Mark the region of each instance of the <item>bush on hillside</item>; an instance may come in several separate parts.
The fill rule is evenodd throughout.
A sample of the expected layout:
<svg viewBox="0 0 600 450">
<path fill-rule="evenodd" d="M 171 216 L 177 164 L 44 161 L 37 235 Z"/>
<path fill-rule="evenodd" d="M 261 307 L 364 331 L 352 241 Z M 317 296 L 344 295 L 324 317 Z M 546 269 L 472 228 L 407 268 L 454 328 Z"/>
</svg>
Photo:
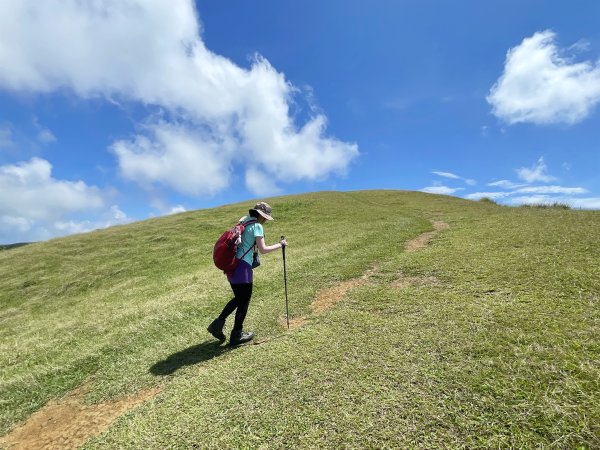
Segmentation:
<svg viewBox="0 0 600 450">
<path fill-rule="evenodd" d="M 482 197 L 477 201 L 484 203 L 488 203 L 497 205 L 497 202 L 489 197 Z"/>
</svg>

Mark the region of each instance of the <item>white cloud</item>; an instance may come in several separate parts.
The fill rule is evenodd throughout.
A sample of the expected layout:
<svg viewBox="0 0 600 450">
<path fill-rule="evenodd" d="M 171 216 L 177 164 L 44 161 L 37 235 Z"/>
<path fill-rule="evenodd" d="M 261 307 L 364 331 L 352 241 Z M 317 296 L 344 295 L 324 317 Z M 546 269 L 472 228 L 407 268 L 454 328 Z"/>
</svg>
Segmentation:
<svg viewBox="0 0 600 450">
<path fill-rule="evenodd" d="M 5 149 L 13 149 L 16 145 L 13 138 L 13 134 L 12 130 L 10 126 L 6 124 L 0 124 L 0 150 Z"/>
<path fill-rule="evenodd" d="M 43 144 L 48 144 L 56 141 L 56 138 L 52 132 L 48 129 L 43 129 L 38 132 L 37 139 Z"/>
<path fill-rule="evenodd" d="M 0 86 L 14 91 L 51 92 L 67 89 L 84 98 L 102 97 L 160 106 L 166 111 L 165 118 L 131 140 L 118 140 L 112 147 L 124 176 L 144 185 L 158 183 L 189 195 L 211 195 L 226 188 L 230 184 L 232 167 L 239 166 L 266 173 L 276 183 L 321 179 L 333 174 L 343 174 L 358 155 L 357 145 L 326 136 L 326 116 L 311 108 L 312 117 L 298 127 L 289 111 L 294 96 L 300 92 L 263 58 L 257 54 L 249 69 L 239 67 L 229 60 L 208 50 L 200 37 L 199 23 L 193 0 L 107 0 L 103 2 L 83 2 L 76 0 L 23 0 L 18 2 L 0 4 Z"/>
<path fill-rule="evenodd" d="M 245 179 L 247 188 L 258 196 L 273 196 L 281 193 L 281 190 L 276 185 L 272 177 L 266 174 L 260 170 L 252 167 L 249 167 L 246 172 L 246 177 Z"/>
<path fill-rule="evenodd" d="M 537 195 L 533 195 L 531 196 L 523 196 L 515 197 L 510 200 L 509 204 L 514 205 L 519 205 L 524 204 L 528 205 L 547 204 L 552 204 L 556 203 L 568 205 L 573 208 L 588 209 L 600 209 L 600 198 L 596 197 L 582 198 L 567 196 Z"/>
<path fill-rule="evenodd" d="M 126 223 L 131 221 L 131 219 L 127 217 L 126 213 L 124 213 L 117 205 L 113 205 L 110 207 L 109 214 L 109 221 L 111 224 L 117 224 Z"/>
<path fill-rule="evenodd" d="M 53 179 L 51 175 L 52 165 L 47 161 L 36 157 L 27 162 L 23 162 L 19 164 L 0 166 L 0 210 L 3 215 L 33 219 L 49 219 L 59 217 L 64 213 L 99 208 L 103 207 L 103 201 L 98 188 L 87 186 L 83 181 L 65 181 Z"/>
<path fill-rule="evenodd" d="M 111 147 L 118 159 L 121 173 L 124 177 L 144 185 L 158 183 L 171 187 L 180 192 L 191 195 L 213 194 L 223 189 L 229 184 L 230 174 L 230 164 L 233 150 L 230 144 L 223 142 L 220 148 L 213 138 L 189 127 L 161 122 L 146 126 L 146 133 L 138 135 L 131 141 L 116 141 Z M 219 151 L 223 156 L 219 157 Z"/>
<path fill-rule="evenodd" d="M 543 198 L 544 195 L 550 194 L 575 195 L 584 194 L 588 192 L 586 189 L 579 187 L 547 186 L 531 186 L 529 187 L 522 187 L 512 191 L 496 192 L 478 192 L 469 194 L 464 198 L 473 199 L 478 199 L 484 197 L 488 197 L 494 199 L 505 198 L 519 195 L 518 199 L 528 198 L 521 194 L 536 194 L 535 196 L 531 196 L 531 198 Z"/>
<path fill-rule="evenodd" d="M 517 189 L 516 193 L 524 193 L 547 194 L 565 194 L 569 195 L 578 194 L 583 194 L 588 192 L 586 189 L 579 187 L 570 188 L 572 187 L 553 186 L 531 186 L 533 187 L 528 187 Z"/>
<path fill-rule="evenodd" d="M 34 158 L 29 161 L 17 164 L 0 166 L 0 242 L 5 243 L 46 239 L 51 237 L 90 230 L 131 221 L 115 204 L 105 211 L 105 201 L 100 190 L 81 181 L 73 181 L 57 180 L 52 177 L 52 166 L 48 161 L 38 158 Z M 82 213 L 91 213 L 99 215 L 97 221 L 82 221 L 72 217 Z"/>
<path fill-rule="evenodd" d="M 497 187 L 505 189 L 514 189 L 522 187 L 528 185 L 524 184 L 514 183 L 514 182 L 507 180 L 499 180 L 499 181 L 488 183 L 487 186 Z"/>
<path fill-rule="evenodd" d="M 420 190 L 422 192 L 430 193 L 435 194 L 450 195 L 461 190 L 464 190 L 464 188 L 451 188 L 446 186 L 440 185 L 434 185 L 432 186 L 426 187 Z"/>
<path fill-rule="evenodd" d="M 443 177 L 454 179 L 461 179 L 461 177 L 449 172 L 443 172 L 433 171 L 432 173 L 437 175 Z"/>
<path fill-rule="evenodd" d="M 477 192 L 466 195 L 465 198 L 473 200 L 477 200 L 485 197 L 497 200 L 502 200 L 503 204 L 515 206 L 521 205 L 552 204 L 557 203 L 570 205 L 572 208 L 591 209 L 600 209 L 600 198 L 591 197 L 587 198 L 576 197 L 576 195 L 584 194 L 588 192 L 585 188 L 577 187 L 547 186 L 531 186 L 510 191 L 498 192 Z M 531 195 L 522 195 L 524 194 L 533 194 Z"/>
<path fill-rule="evenodd" d="M 476 180 L 464 178 L 455 174 L 450 172 L 434 171 L 432 173 L 441 177 L 463 181 L 465 183 L 470 186 L 473 186 L 477 184 Z"/>
<path fill-rule="evenodd" d="M 521 168 L 517 169 L 517 173 L 519 178 L 529 183 L 538 182 L 551 182 L 556 180 L 556 177 L 551 176 L 546 173 L 547 167 L 542 157 L 540 157 L 535 165 L 530 168 Z"/>
<path fill-rule="evenodd" d="M 567 202 L 574 208 L 589 209 L 600 209 L 600 197 L 594 197 L 592 198 L 570 198 Z"/>
<path fill-rule="evenodd" d="M 112 205 L 109 209 L 102 214 L 97 220 L 87 220 L 79 221 L 75 220 L 61 221 L 56 221 L 50 224 L 46 227 L 46 231 L 50 232 L 53 236 L 60 235 L 67 235 L 77 233 L 83 233 L 105 228 L 116 225 L 124 224 L 132 222 L 132 219 L 127 216 L 117 205 Z"/>
<path fill-rule="evenodd" d="M 586 118 L 600 101 L 600 63 L 587 61 L 576 63 L 555 45 L 555 33 L 547 29 L 523 40 L 521 44 L 508 51 L 503 74 L 490 90 L 487 100 L 492 106 L 495 115 L 510 124 L 525 122 L 540 124 L 562 123 L 573 124 Z M 578 49 L 572 46 L 571 50 Z"/>
<path fill-rule="evenodd" d="M 550 204 L 555 202 L 551 197 L 544 195 L 532 195 L 530 196 L 524 196 L 512 197 L 507 203 L 510 205 L 527 205 L 546 204 Z"/>
<path fill-rule="evenodd" d="M 471 200 L 477 200 L 483 198 L 497 199 L 504 198 L 510 195 L 511 195 L 511 193 L 503 192 L 477 192 L 469 194 L 464 197 Z"/>
<path fill-rule="evenodd" d="M 530 168 L 524 168 L 516 169 L 519 177 L 528 183 L 518 183 L 504 179 L 489 183 L 488 186 L 505 189 L 505 191 L 495 192 L 477 192 L 466 195 L 465 198 L 475 200 L 485 197 L 498 200 L 507 205 L 536 204 L 547 204 L 558 203 L 567 204 L 575 208 L 593 209 L 598 208 L 599 199 L 594 197 L 586 198 L 578 197 L 583 194 L 587 194 L 588 190 L 582 187 L 571 187 L 547 184 L 543 185 L 533 185 L 529 183 L 548 183 L 557 179 L 549 175 L 543 157 L 540 157 L 536 163 Z"/>
<path fill-rule="evenodd" d="M 32 220 L 22 217 L 17 217 L 5 215 L 0 215 L 0 233 L 4 230 L 11 230 L 15 231 L 19 233 L 27 233 L 32 227 L 34 223 Z"/>
<path fill-rule="evenodd" d="M 187 211 L 185 207 L 181 205 L 178 205 L 173 207 L 169 210 L 168 215 L 171 215 L 185 212 Z"/>
<path fill-rule="evenodd" d="M 40 124 L 37 118 L 33 119 L 34 125 L 37 130 L 37 140 L 41 143 L 45 145 L 56 142 L 56 138 L 49 128 L 44 127 Z"/>
</svg>

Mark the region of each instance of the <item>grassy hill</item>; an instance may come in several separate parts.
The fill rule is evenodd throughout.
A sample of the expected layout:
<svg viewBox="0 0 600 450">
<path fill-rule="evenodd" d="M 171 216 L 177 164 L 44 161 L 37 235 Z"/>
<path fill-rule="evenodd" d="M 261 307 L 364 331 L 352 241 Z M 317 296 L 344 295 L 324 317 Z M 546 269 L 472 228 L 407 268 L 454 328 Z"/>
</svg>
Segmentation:
<svg viewBox="0 0 600 450">
<path fill-rule="evenodd" d="M 364 192 L 326 192 L 268 199 L 277 220 L 265 226 L 267 244 L 285 234 L 290 244 L 287 254 L 288 283 L 291 317 L 308 317 L 303 326 L 288 333 L 280 322 L 285 312 L 281 253 L 266 254 L 255 274 L 255 290 L 245 325 L 266 342 L 229 351 L 205 333 L 206 326 L 232 296 L 225 278 L 212 264 L 211 252 L 215 239 L 250 207 L 253 202 L 181 214 L 0 251 L 0 435 L 4 435 L 49 401 L 89 382 L 88 403 L 97 403 L 156 386 L 162 389 L 155 398 L 119 417 L 107 431 L 87 442 L 85 448 L 382 448 L 515 447 L 600 448 L 600 212 L 543 208 L 513 208 L 415 192 L 372 191 Z M 319 315 L 311 314 L 310 304 L 320 290 L 366 274 L 365 281 L 344 293 L 344 300 Z M 404 242 L 432 229 L 432 221 L 445 221 L 450 227 L 435 236 L 426 248 L 416 252 L 405 252 Z"/>
</svg>

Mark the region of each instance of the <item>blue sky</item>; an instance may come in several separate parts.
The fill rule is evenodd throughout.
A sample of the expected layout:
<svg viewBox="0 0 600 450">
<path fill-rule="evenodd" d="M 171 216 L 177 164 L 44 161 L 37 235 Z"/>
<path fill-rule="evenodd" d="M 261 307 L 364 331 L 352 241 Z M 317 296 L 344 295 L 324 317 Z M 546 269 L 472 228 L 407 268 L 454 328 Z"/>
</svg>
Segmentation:
<svg viewBox="0 0 600 450">
<path fill-rule="evenodd" d="M 599 153 L 600 139 L 600 3 L 594 0 L 558 1 L 309 1 L 117 0 L 11 0 L 0 3 L 0 243 L 35 241 L 158 216 L 269 196 L 321 190 L 405 189 L 452 195 L 475 200 L 485 195 L 507 205 L 560 201 L 578 208 L 600 209 Z"/>
</svg>

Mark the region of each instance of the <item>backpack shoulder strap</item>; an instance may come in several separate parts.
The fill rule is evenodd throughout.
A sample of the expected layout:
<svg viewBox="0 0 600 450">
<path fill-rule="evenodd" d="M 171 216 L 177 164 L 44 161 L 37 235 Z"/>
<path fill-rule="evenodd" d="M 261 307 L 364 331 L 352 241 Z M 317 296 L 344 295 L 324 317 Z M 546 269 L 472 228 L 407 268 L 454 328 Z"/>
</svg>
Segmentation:
<svg viewBox="0 0 600 450">
<path fill-rule="evenodd" d="M 254 219 L 248 220 L 250 221 L 244 222 L 240 221 L 239 223 L 241 224 L 245 227 L 252 224 L 257 223 L 258 223 L 258 220 Z M 239 258 L 240 260 L 244 258 L 255 246 L 256 244 L 252 245 L 251 245 L 247 251 L 243 254 L 241 258 Z"/>
</svg>

